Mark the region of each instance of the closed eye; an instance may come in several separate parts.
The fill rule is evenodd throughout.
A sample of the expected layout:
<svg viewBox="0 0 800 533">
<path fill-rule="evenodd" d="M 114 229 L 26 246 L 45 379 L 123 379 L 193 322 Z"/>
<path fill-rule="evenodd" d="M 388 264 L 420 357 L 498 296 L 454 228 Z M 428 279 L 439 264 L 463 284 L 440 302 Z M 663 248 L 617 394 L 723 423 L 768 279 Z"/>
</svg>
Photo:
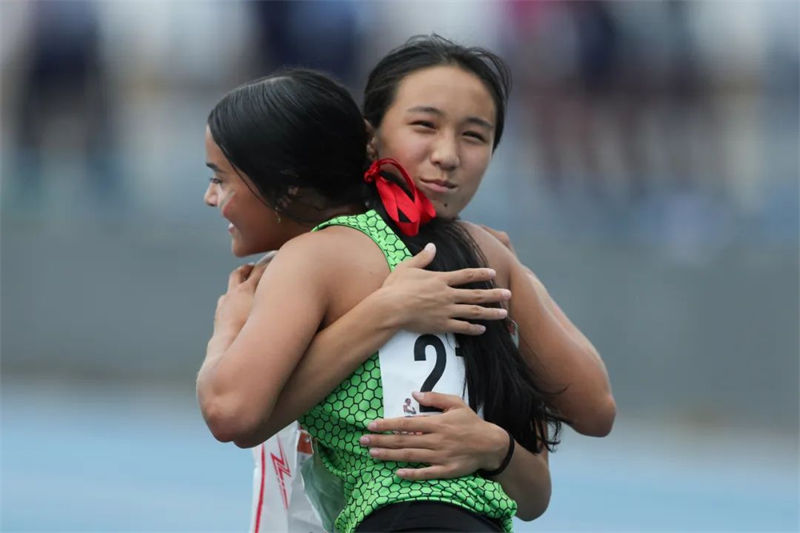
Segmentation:
<svg viewBox="0 0 800 533">
<path fill-rule="evenodd" d="M 472 131 L 468 131 L 464 133 L 465 136 L 470 137 L 485 143 L 486 139 L 484 135 L 478 132 Z"/>
<path fill-rule="evenodd" d="M 217 185 L 221 184 L 223 180 L 215 176 L 211 176 L 209 179 L 210 183 Z"/>
<path fill-rule="evenodd" d="M 422 120 L 418 120 L 411 123 L 415 126 L 420 126 L 424 128 L 432 129 L 435 127 L 433 123 L 434 122 Z"/>
</svg>

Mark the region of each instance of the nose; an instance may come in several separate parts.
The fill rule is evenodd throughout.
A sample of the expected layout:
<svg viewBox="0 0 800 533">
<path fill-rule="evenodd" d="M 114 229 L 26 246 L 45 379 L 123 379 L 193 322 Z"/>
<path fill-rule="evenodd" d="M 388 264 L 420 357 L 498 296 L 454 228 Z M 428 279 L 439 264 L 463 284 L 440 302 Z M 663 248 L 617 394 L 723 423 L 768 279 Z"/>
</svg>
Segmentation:
<svg viewBox="0 0 800 533">
<path fill-rule="evenodd" d="M 454 135 L 447 133 L 442 133 L 437 139 L 431 157 L 432 162 L 444 170 L 451 170 L 457 167 L 460 163 L 457 143 Z"/>
<path fill-rule="evenodd" d="M 203 198 L 205 203 L 207 206 L 216 207 L 217 205 L 217 186 L 213 183 L 209 183 Z"/>
</svg>

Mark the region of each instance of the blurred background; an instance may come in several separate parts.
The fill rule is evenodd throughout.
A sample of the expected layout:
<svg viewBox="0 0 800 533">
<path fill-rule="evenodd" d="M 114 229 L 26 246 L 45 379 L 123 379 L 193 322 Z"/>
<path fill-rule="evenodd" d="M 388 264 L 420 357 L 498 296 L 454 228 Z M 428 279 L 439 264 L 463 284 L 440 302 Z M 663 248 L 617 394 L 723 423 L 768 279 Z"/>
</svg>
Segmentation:
<svg viewBox="0 0 800 533">
<path fill-rule="evenodd" d="M 466 218 L 508 231 L 523 261 L 539 275 L 561 306 L 597 346 L 608 367 L 619 410 L 615 430 L 602 440 L 566 432 L 561 450 L 551 456 L 554 492 L 548 513 L 533 523 L 517 522 L 518 531 L 796 531 L 798 527 L 798 170 L 799 4 L 796 0 L 607 2 L 601 1 L 296 2 L 178 1 L 0 1 L 2 216 L 1 278 L 2 398 L 2 531 L 246 531 L 250 520 L 251 453 L 213 441 L 195 406 L 194 381 L 209 336 L 215 303 L 237 261 L 230 254 L 225 222 L 201 201 L 209 176 L 204 166 L 203 131 L 208 111 L 226 91 L 285 63 L 327 70 L 351 87 L 358 102 L 367 72 L 381 56 L 413 34 L 437 32 L 463 43 L 487 46 L 507 58 L 515 78 L 506 134 Z"/>
</svg>

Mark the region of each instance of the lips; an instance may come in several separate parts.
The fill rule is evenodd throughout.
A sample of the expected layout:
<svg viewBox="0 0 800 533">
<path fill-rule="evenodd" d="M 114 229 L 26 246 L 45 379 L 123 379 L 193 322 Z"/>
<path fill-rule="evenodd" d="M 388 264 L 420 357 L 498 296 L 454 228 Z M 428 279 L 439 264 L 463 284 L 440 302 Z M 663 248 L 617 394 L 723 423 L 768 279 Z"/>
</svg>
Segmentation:
<svg viewBox="0 0 800 533">
<path fill-rule="evenodd" d="M 441 180 L 423 179 L 421 177 L 420 181 L 419 186 L 424 189 L 432 192 L 439 193 L 446 193 L 456 188 L 457 186 L 445 180 Z"/>
</svg>

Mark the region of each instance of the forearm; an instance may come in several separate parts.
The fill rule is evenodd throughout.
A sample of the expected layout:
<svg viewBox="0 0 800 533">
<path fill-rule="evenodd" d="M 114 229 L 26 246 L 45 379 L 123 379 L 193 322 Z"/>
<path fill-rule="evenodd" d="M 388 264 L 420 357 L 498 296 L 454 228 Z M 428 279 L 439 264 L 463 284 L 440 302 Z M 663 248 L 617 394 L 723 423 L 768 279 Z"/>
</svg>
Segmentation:
<svg viewBox="0 0 800 533">
<path fill-rule="evenodd" d="M 264 422 L 270 419 L 278 396 L 309 345 L 322 319 L 326 295 L 319 287 L 308 281 L 301 269 L 292 265 L 277 265 L 273 263 L 269 274 L 262 278 L 256 289 L 255 280 L 231 287 L 218 303 L 213 336 L 208 343 L 206 357 L 197 378 L 197 396 L 204 419 L 215 438 L 223 442 L 232 441 L 240 447 L 254 446 L 264 440 L 259 438 Z M 256 290 L 255 294 L 248 298 L 248 290 Z M 282 302 L 280 307 L 273 306 L 270 302 Z M 241 324 L 243 315 L 247 319 Z"/>
<path fill-rule="evenodd" d="M 535 454 L 516 443 L 509 465 L 499 475 L 489 478 L 501 484 L 505 493 L 510 497 L 515 500 L 518 506 L 517 515 L 522 520 L 532 520 L 542 515 L 548 506 L 551 494 L 551 482 L 546 449 L 540 454 Z M 508 450 L 508 434 L 500 427 L 493 425 L 493 440 L 500 445 L 495 448 L 492 459 L 487 464 L 488 468 L 498 468 Z"/>
<path fill-rule="evenodd" d="M 215 332 L 207 344 L 206 356 L 198 374 L 196 384 L 197 399 L 203 416 L 209 428 L 217 439 L 224 442 L 233 440 L 233 431 L 228 424 L 220 424 L 222 399 L 225 395 L 225 384 L 221 382 L 218 375 L 219 367 L 225 356 L 226 352 L 236 338 L 236 331 Z"/>
<path fill-rule="evenodd" d="M 267 438 L 298 418 L 323 399 L 394 335 L 399 327 L 399 311 L 394 303 L 380 289 L 366 298 L 329 326 L 317 333 L 305 354 L 285 385 L 276 402 L 272 415 L 263 428 L 263 438 Z"/>
<path fill-rule="evenodd" d="M 235 332 L 232 331 L 224 333 L 215 333 L 208 342 L 205 358 L 198 373 L 196 384 L 196 393 L 204 418 L 206 414 L 207 399 L 212 395 L 212 390 L 214 383 L 214 376 L 216 371 L 216 367 L 223 357 L 225 352 L 235 339 Z"/>
<path fill-rule="evenodd" d="M 522 353 L 531 364 L 546 388 L 554 392 L 563 391 L 552 396 L 549 403 L 565 417 L 576 431 L 587 435 L 604 436 L 610 431 L 615 415 L 615 406 L 605 365 L 593 345 L 571 322 L 552 299 L 544 286 L 533 273 L 525 269 L 524 282 L 526 286 L 522 291 L 519 282 L 512 289 L 514 296 L 523 296 L 524 308 L 529 324 L 534 324 L 533 328 L 520 331 Z M 512 316 L 518 309 L 512 309 Z"/>
</svg>

